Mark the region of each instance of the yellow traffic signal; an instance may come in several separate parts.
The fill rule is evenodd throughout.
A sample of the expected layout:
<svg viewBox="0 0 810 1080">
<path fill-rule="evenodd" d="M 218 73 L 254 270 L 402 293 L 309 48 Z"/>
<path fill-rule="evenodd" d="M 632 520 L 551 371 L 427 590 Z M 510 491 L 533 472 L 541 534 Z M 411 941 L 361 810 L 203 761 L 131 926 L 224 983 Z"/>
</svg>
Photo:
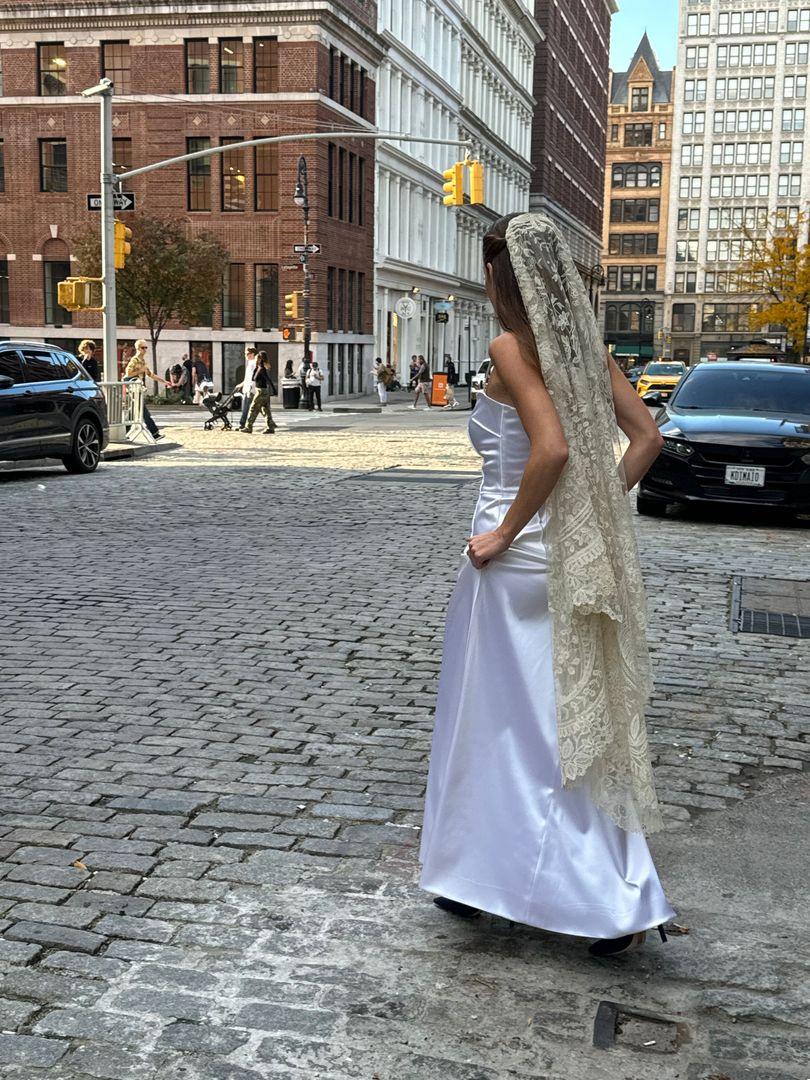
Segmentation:
<svg viewBox="0 0 810 1080">
<path fill-rule="evenodd" d="M 117 271 L 125 267 L 126 259 L 131 252 L 131 246 L 132 230 L 123 223 L 117 220 L 114 223 L 114 266 Z"/>
<path fill-rule="evenodd" d="M 484 165 L 480 162 L 469 162 L 470 180 L 470 204 L 483 204 L 485 200 L 484 197 Z"/>
<path fill-rule="evenodd" d="M 59 282 L 57 288 L 57 294 L 58 304 L 64 309 L 72 312 L 83 311 L 104 311 L 100 296 L 101 278 L 72 277 Z M 93 291 L 94 284 L 100 288 L 96 291 L 96 302 L 94 302 Z"/>
<path fill-rule="evenodd" d="M 285 318 L 294 320 L 298 319 L 299 312 L 298 309 L 298 304 L 299 292 L 292 292 L 284 296 L 285 306 Z"/>
<path fill-rule="evenodd" d="M 463 205 L 464 199 L 463 179 L 464 167 L 464 162 L 456 162 L 453 166 L 443 171 L 443 176 L 445 180 L 443 187 L 445 194 L 443 198 L 443 203 L 448 206 Z"/>
</svg>

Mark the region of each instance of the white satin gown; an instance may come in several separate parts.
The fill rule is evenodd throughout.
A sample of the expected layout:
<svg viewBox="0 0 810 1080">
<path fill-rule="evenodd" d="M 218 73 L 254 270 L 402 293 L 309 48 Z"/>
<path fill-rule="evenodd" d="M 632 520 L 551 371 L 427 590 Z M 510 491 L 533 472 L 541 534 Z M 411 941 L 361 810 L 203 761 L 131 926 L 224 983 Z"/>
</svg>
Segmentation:
<svg viewBox="0 0 810 1080">
<path fill-rule="evenodd" d="M 558 755 L 550 620 L 547 601 L 546 511 L 539 511 L 505 553 L 479 572 L 465 556 L 448 609 L 420 855 L 421 888 L 518 922 L 561 933 L 609 939 L 656 926 L 675 915 L 665 897 L 643 834 L 625 832 L 592 803 L 586 789 L 563 790 Z M 483 478 L 472 525 L 472 535 L 496 529 L 516 496 L 531 444 L 515 409 L 480 393 L 469 423 L 471 441 L 483 460 Z"/>
</svg>

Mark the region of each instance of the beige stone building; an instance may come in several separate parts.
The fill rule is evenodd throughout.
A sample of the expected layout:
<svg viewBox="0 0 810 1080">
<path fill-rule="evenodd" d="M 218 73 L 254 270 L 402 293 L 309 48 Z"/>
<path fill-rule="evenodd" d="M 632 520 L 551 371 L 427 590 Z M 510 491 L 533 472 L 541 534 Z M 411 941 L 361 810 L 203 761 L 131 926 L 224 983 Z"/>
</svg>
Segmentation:
<svg viewBox="0 0 810 1080">
<path fill-rule="evenodd" d="M 608 113 L 603 244 L 604 287 L 600 315 L 605 340 L 617 358 L 628 365 L 662 355 L 664 344 L 664 292 L 673 136 L 673 71 L 661 71 L 645 32 L 627 71 L 611 73 Z"/>
</svg>

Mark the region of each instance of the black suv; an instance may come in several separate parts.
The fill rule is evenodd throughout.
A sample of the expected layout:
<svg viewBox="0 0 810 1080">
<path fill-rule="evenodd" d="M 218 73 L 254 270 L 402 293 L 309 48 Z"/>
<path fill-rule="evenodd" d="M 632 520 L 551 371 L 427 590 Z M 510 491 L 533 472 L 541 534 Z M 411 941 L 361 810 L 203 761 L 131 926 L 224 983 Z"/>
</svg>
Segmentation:
<svg viewBox="0 0 810 1080">
<path fill-rule="evenodd" d="M 0 340 L 0 459 L 60 458 L 70 473 L 89 473 L 96 469 L 108 440 L 108 420 L 105 400 L 101 391 L 74 356 L 46 343 Z"/>
</svg>

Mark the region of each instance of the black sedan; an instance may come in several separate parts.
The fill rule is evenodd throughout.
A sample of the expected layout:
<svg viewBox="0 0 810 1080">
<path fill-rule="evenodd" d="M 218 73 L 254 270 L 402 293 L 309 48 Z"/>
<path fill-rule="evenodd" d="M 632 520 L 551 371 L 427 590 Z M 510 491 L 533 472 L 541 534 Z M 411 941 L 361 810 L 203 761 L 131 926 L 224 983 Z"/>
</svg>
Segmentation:
<svg viewBox="0 0 810 1080">
<path fill-rule="evenodd" d="M 639 514 L 661 516 L 671 504 L 717 504 L 770 508 L 794 514 L 810 514 L 810 367 L 785 364 L 725 362 L 700 364 L 689 371 L 657 418 L 664 441 L 663 450 L 640 484 L 637 503 Z"/>
</svg>

